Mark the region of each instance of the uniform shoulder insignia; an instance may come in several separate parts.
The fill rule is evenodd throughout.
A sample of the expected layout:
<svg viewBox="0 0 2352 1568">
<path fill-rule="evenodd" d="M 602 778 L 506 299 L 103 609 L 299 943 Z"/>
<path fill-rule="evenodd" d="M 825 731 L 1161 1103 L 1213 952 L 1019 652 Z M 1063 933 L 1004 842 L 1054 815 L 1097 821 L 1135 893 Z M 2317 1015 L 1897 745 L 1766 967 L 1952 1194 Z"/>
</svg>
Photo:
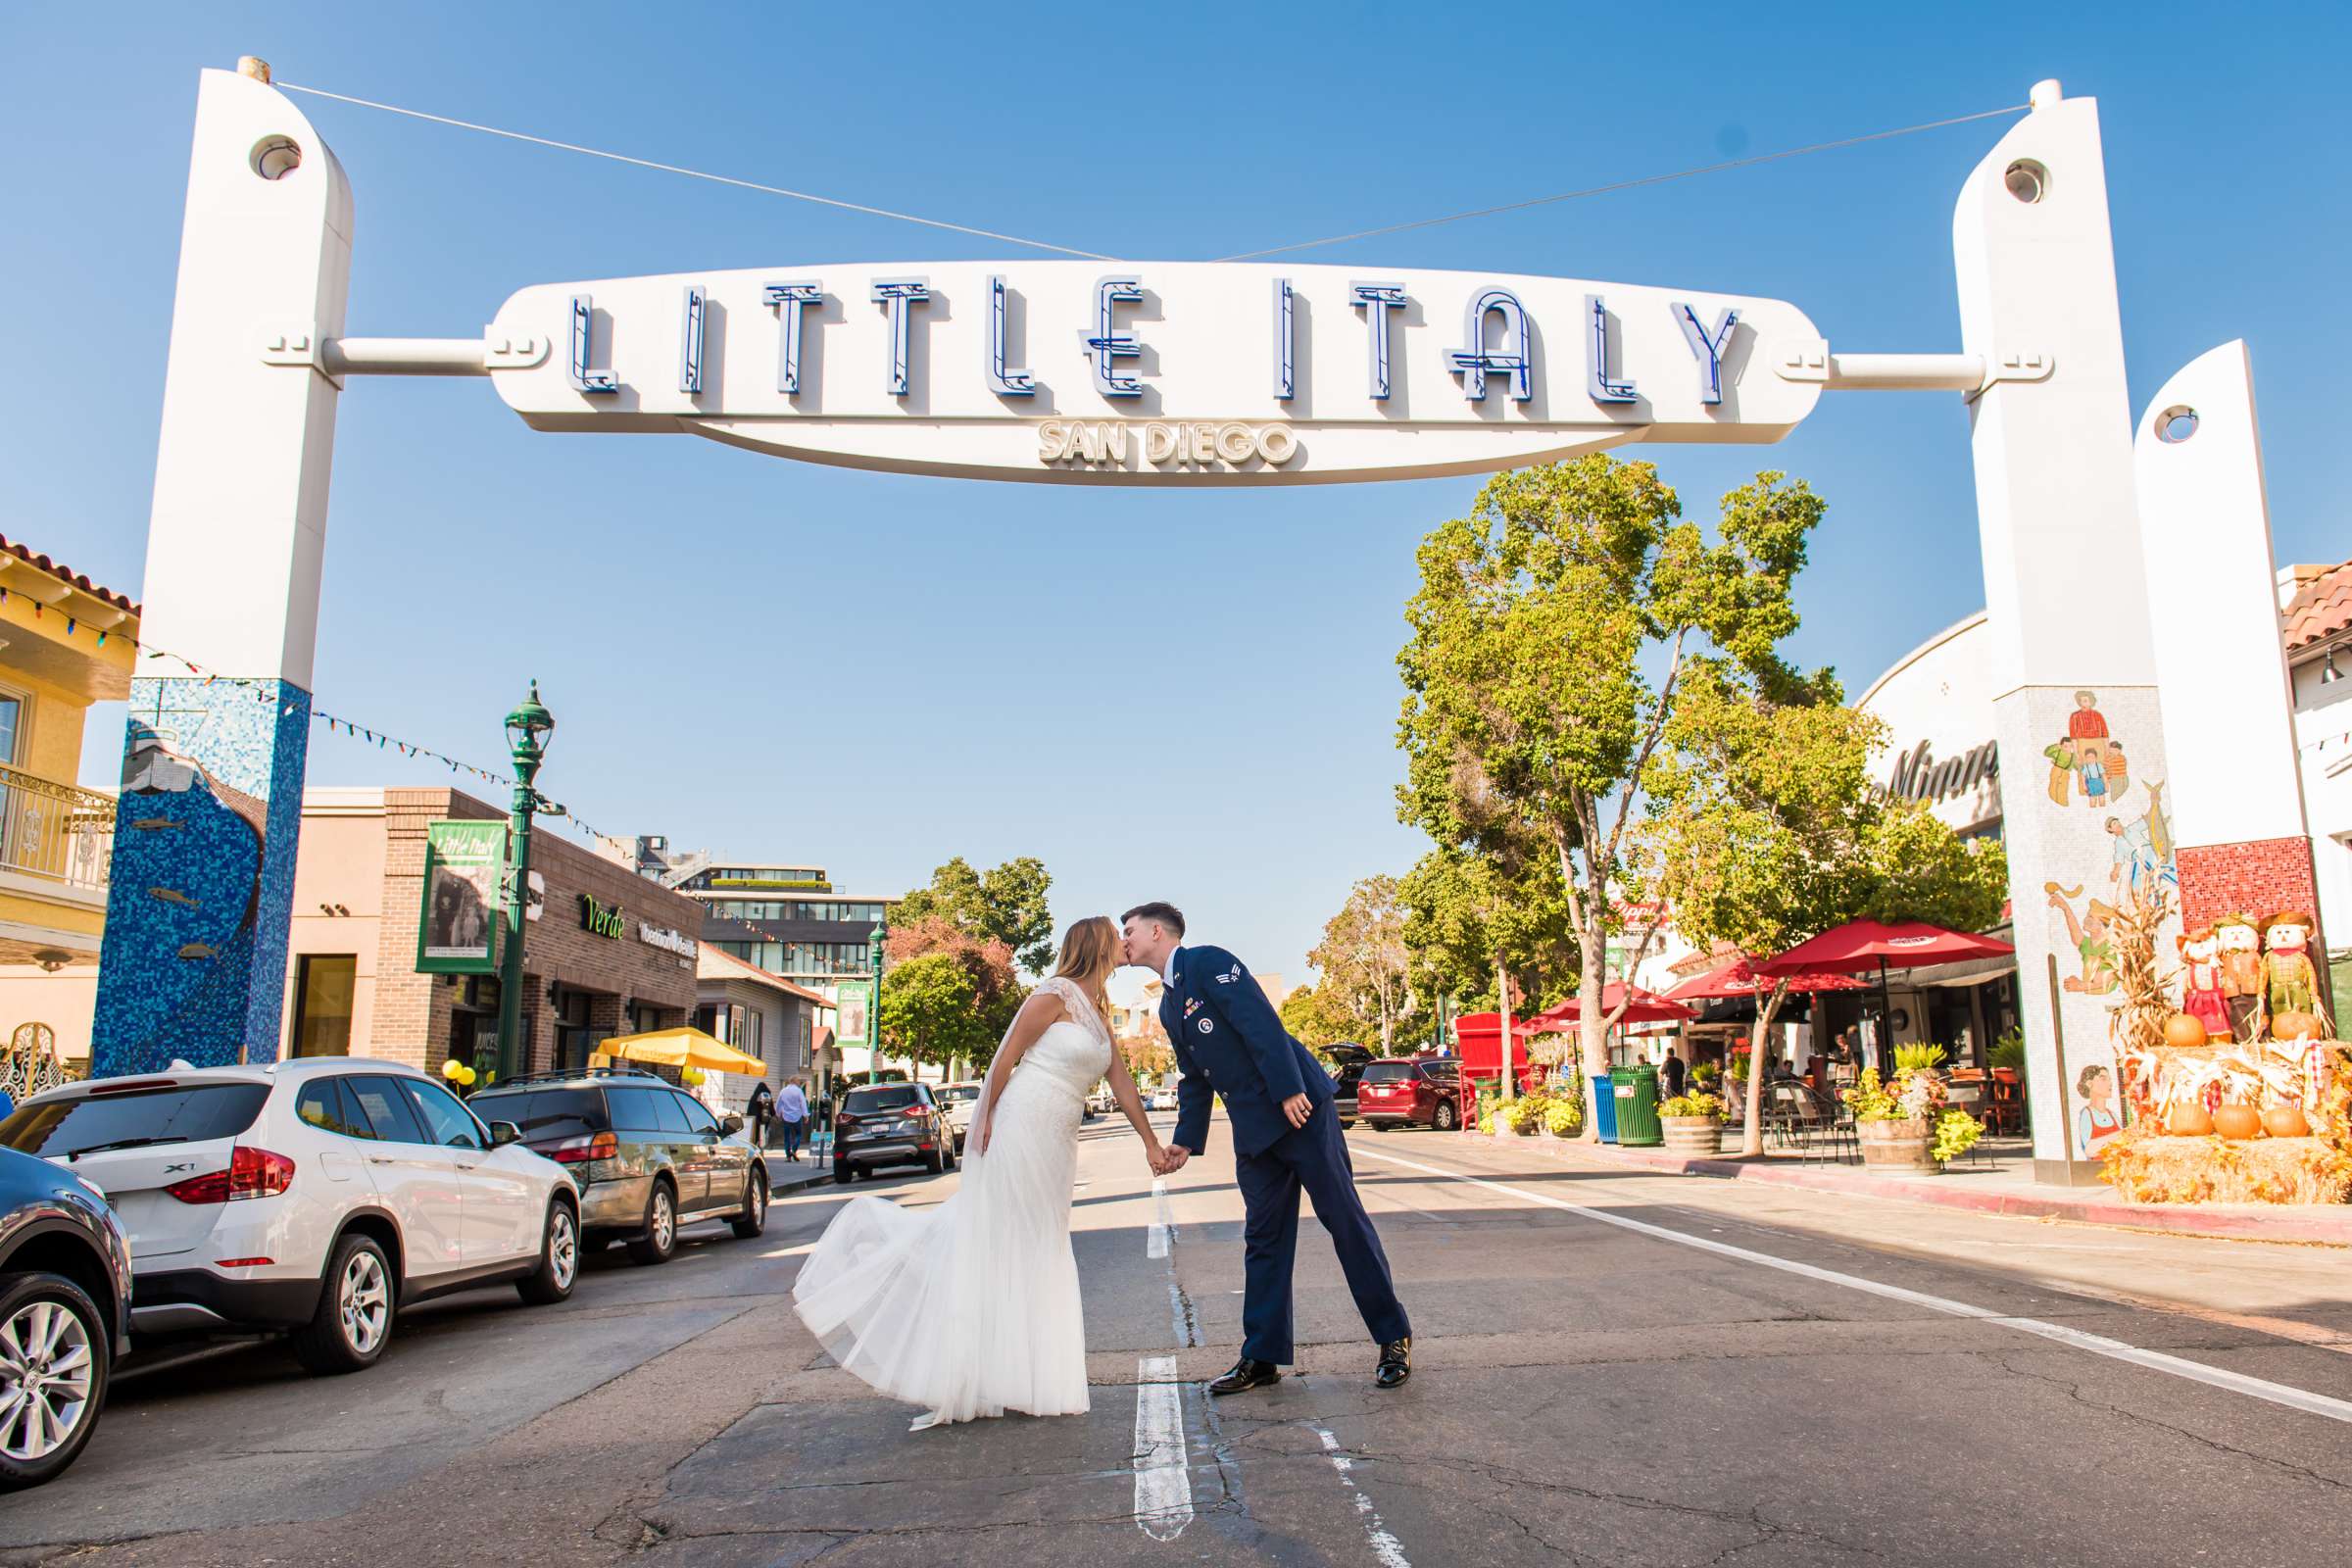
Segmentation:
<svg viewBox="0 0 2352 1568">
<path fill-rule="evenodd" d="M 1216 976 L 1216 982 L 1221 985 L 1229 984 L 1241 977 L 1242 967 L 1237 960 L 1229 971 Z"/>
</svg>

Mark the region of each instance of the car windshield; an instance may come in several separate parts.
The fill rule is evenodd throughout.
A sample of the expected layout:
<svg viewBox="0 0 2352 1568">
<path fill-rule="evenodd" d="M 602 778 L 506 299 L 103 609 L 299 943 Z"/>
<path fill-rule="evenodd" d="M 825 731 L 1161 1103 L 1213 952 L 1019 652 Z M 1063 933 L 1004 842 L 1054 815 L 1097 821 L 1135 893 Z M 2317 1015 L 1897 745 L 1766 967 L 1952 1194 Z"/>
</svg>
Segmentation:
<svg viewBox="0 0 2352 1568">
<path fill-rule="evenodd" d="M 943 1089 L 937 1097 L 944 1103 L 954 1103 L 973 1102 L 978 1098 L 979 1090 L 978 1085 L 951 1085 Z"/>
<path fill-rule="evenodd" d="M 1403 1081 L 1409 1079 L 1412 1073 L 1412 1064 L 1407 1061 L 1376 1061 L 1365 1065 L 1360 1082 L 1364 1084 L 1374 1084 Z"/>
<path fill-rule="evenodd" d="M 20 1106 L 0 1126 L 0 1144 L 30 1155 L 62 1156 L 108 1148 L 232 1138 L 250 1127 L 269 1096 L 269 1085 L 239 1082 L 174 1085 L 120 1092 L 104 1092 Z"/>
<path fill-rule="evenodd" d="M 916 1087 L 909 1085 L 882 1085 L 851 1089 L 845 1097 L 844 1111 L 853 1115 L 870 1114 L 919 1103 L 920 1097 Z"/>
</svg>

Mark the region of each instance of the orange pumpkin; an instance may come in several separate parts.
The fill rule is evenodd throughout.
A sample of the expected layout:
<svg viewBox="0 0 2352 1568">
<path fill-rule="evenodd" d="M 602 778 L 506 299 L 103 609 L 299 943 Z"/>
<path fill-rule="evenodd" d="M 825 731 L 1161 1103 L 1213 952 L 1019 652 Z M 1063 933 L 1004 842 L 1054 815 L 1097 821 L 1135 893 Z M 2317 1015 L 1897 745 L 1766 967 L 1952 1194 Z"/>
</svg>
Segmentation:
<svg viewBox="0 0 2352 1568">
<path fill-rule="evenodd" d="M 2192 1049 L 2205 1047 L 2209 1042 L 2208 1030 L 2202 1020 L 2193 1014 L 2177 1011 L 2167 1019 L 2164 1029 L 2165 1045 L 2177 1049 Z"/>
<path fill-rule="evenodd" d="M 2310 1040 L 2324 1038 L 2322 1020 L 2314 1014 L 2296 1010 L 2285 1010 L 2272 1015 L 2271 1028 L 2274 1039 L 2281 1040 L 2305 1039 Z"/>
</svg>

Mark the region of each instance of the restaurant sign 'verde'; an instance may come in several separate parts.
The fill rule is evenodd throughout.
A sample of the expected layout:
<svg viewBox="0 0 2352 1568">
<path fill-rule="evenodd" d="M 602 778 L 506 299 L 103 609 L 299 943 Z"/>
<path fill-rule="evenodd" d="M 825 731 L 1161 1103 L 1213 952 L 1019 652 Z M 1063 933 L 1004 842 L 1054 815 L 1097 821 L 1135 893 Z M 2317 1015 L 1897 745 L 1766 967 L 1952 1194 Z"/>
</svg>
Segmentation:
<svg viewBox="0 0 2352 1568">
<path fill-rule="evenodd" d="M 1771 373 L 1775 351 L 1819 340 L 1797 308 L 1776 300 L 1539 276 L 1191 263 L 1118 264 L 1053 262 L 834 267 L 688 273 L 534 286 L 511 296 L 488 330 L 488 365 L 503 399 L 538 429 L 686 431 L 785 456 L 878 469 L 1042 481 L 1209 484 L 1317 482 L 1487 471 L 1635 441 L 1771 442 L 1810 413 L 1820 386 Z"/>
</svg>

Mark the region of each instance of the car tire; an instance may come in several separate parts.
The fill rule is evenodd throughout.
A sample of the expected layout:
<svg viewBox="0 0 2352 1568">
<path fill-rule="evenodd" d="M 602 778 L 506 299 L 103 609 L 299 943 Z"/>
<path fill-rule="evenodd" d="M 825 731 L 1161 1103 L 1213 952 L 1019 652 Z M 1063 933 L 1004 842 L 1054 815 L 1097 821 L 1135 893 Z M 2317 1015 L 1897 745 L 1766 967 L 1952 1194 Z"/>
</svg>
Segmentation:
<svg viewBox="0 0 2352 1568">
<path fill-rule="evenodd" d="M 559 1200 L 550 1203 L 539 1267 L 516 1283 L 518 1294 L 527 1304 L 552 1305 L 566 1299 L 572 1293 L 577 1277 L 582 1252 L 577 1218 L 569 1204 Z"/>
<path fill-rule="evenodd" d="M 1458 1127 L 1458 1114 L 1453 1104 L 1449 1102 L 1441 1102 L 1436 1107 L 1433 1113 L 1432 1126 L 1434 1131 L 1450 1132 Z"/>
<path fill-rule="evenodd" d="M 762 1235 L 766 1220 L 769 1201 L 768 1183 L 763 1173 L 756 1170 L 751 1173 L 749 1184 L 750 1197 L 742 1213 L 730 1222 L 733 1233 L 738 1239 L 751 1240 Z"/>
<path fill-rule="evenodd" d="M 36 1271 L 0 1277 L 0 1374 L 15 1382 L 29 1374 L 46 1376 L 55 1395 L 43 1394 L 52 1420 L 63 1421 L 65 1433 L 40 1451 L 20 1459 L 0 1450 L 0 1491 L 20 1490 L 46 1483 L 74 1463 L 95 1429 L 111 1378 L 112 1338 L 106 1316 L 83 1288 L 64 1275 Z M 14 1418 L 0 1437 L 14 1437 L 23 1423 Z M 69 1321 L 61 1327 L 56 1320 L 61 1313 Z M 47 1340 L 46 1351 L 32 1348 Z"/>
<path fill-rule="evenodd" d="M 853 1163 L 846 1161 L 836 1161 L 834 1167 L 834 1177 L 837 1184 L 847 1186 L 855 1183 L 858 1178 L 858 1169 Z"/>
<path fill-rule="evenodd" d="M 944 1166 L 947 1171 L 953 1171 L 956 1169 L 959 1161 L 960 1146 L 952 1143 L 944 1152 Z"/>
<path fill-rule="evenodd" d="M 934 1176 L 942 1175 L 948 1166 L 948 1156 L 944 1154 L 941 1149 L 935 1145 L 932 1151 L 924 1156 L 924 1166 L 928 1173 Z"/>
<path fill-rule="evenodd" d="M 394 1272 L 381 1245 L 364 1232 L 347 1232 L 337 1241 L 321 1278 L 319 1298 L 311 1321 L 294 1330 L 289 1342 L 298 1362 L 313 1375 L 340 1375 L 367 1369 L 380 1358 L 392 1337 L 397 1304 Z"/>
<path fill-rule="evenodd" d="M 665 1263 L 675 1254 L 678 1219 L 674 1190 L 666 1180 L 656 1179 L 650 1196 L 644 1234 L 628 1242 L 628 1250 L 633 1261 L 641 1265 L 651 1266 Z"/>
</svg>

